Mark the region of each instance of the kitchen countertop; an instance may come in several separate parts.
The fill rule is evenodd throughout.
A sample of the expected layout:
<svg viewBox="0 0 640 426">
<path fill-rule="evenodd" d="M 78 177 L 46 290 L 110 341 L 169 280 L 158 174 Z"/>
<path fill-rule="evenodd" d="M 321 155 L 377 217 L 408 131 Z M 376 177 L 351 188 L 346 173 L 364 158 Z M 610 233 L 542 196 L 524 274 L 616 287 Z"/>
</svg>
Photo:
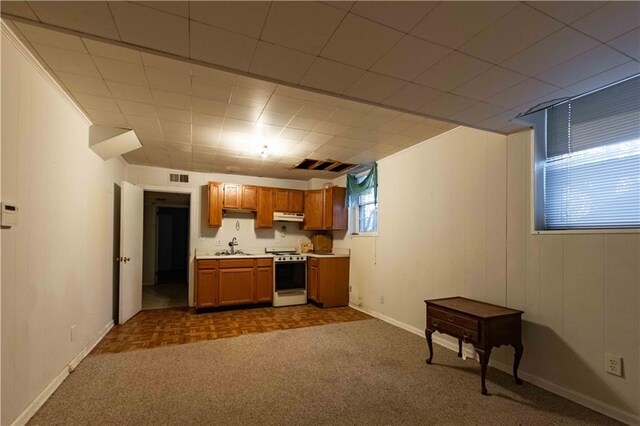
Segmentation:
<svg viewBox="0 0 640 426">
<path fill-rule="evenodd" d="M 196 260 L 215 259 L 241 259 L 264 258 L 274 258 L 275 256 L 271 254 L 264 253 L 258 254 L 234 255 L 216 255 L 215 252 L 205 252 L 207 251 L 200 252 L 196 251 Z M 311 253 L 301 253 L 302 256 L 318 258 L 327 258 L 346 257 L 350 257 L 350 254 L 346 253 L 321 254 Z"/>
<path fill-rule="evenodd" d="M 342 253 L 325 254 L 307 253 L 303 253 L 304 256 L 318 258 L 333 258 L 346 257 L 350 257 L 350 254 Z"/>
</svg>

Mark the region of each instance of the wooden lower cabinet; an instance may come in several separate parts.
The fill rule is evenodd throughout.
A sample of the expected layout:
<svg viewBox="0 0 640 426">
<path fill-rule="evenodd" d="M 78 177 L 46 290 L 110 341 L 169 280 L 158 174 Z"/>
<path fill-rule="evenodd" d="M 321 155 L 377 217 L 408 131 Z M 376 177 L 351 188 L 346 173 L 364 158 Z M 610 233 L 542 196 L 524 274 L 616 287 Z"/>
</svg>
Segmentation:
<svg viewBox="0 0 640 426">
<path fill-rule="evenodd" d="M 349 302 L 349 257 L 319 258 L 309 257 L 307 261 L 307 295 L 308 299 L 324 307 L 348 306 Z"/>
<path fill-rule="evenodd" d="M 262 303 L 272 302 L 273 292 L 273 259 L 258 258 L 256 259 L 243 259 L 197 260 L 196 265 L 196 308 L 204 308 Z"/>
</svg>

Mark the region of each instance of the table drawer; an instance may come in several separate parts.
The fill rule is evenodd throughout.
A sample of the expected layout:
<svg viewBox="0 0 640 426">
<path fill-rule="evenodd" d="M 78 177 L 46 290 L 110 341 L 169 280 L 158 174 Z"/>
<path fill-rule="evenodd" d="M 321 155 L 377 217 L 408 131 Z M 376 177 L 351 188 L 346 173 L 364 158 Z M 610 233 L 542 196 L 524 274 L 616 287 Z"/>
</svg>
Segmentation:
<svg viewBox="0 0 640 426">
<path fill-rule="evenodd" d="M 478 320 L 460 314 L 429 307 L 427 311 L 428 318 L 434 317 L 445 321 L 468 329 L 478 331 L 479 327 L 478 324 Z"/>
<path fill-rule="evenodd" d="M 448 334 L 454 337 L 463 339 L 466 342 L 470 342 L 477 343 L 479 340 L 479 333 L 476 331 L 468 329 L 446 321 L 439 318 L 431 317 L 429 319 L 429 329 L 434 330 Z"/>
<path fill-rule="evenodd" d="M 202 259 L 204 260 L 198 260 L 197 263 L 197 268 L 200 269 L 214 269 L 218 267 L 218 260 L 206 259 Z"/>
</svg>

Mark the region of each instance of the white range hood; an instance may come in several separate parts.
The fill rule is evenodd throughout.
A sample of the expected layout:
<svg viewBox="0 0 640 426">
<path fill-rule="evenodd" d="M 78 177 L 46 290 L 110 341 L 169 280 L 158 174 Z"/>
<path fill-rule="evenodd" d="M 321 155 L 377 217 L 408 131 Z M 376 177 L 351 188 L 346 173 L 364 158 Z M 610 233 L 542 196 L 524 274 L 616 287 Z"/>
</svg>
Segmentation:
<svg viewBox="0 0 640 426">
<path fill-rule="evenodd" d="M 273 220 L 276 221 L 300 222 L 304 222 L 304 214 L 302 213 L 296 213 L 278 212 L 274 212 L 274 216 Z"/>
</svg>

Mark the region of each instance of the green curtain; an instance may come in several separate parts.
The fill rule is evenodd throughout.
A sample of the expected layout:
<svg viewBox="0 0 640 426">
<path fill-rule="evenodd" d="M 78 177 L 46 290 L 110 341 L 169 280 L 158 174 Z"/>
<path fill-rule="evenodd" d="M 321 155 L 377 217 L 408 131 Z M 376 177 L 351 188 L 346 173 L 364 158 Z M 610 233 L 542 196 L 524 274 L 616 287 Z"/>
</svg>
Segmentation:
<svg viewBox="0 0 640 426">
<path fill-rule="evenodd" d="M 347 174 L 347 206 L 350 207 L 357 203 L 360 196 L 369 190 L 373 188 L 374 199 L 377 204 L 377 162 L 361 164 L 350 170 Z M 362 173 L 368 173 L 362 178 Z"/>
</svg>

